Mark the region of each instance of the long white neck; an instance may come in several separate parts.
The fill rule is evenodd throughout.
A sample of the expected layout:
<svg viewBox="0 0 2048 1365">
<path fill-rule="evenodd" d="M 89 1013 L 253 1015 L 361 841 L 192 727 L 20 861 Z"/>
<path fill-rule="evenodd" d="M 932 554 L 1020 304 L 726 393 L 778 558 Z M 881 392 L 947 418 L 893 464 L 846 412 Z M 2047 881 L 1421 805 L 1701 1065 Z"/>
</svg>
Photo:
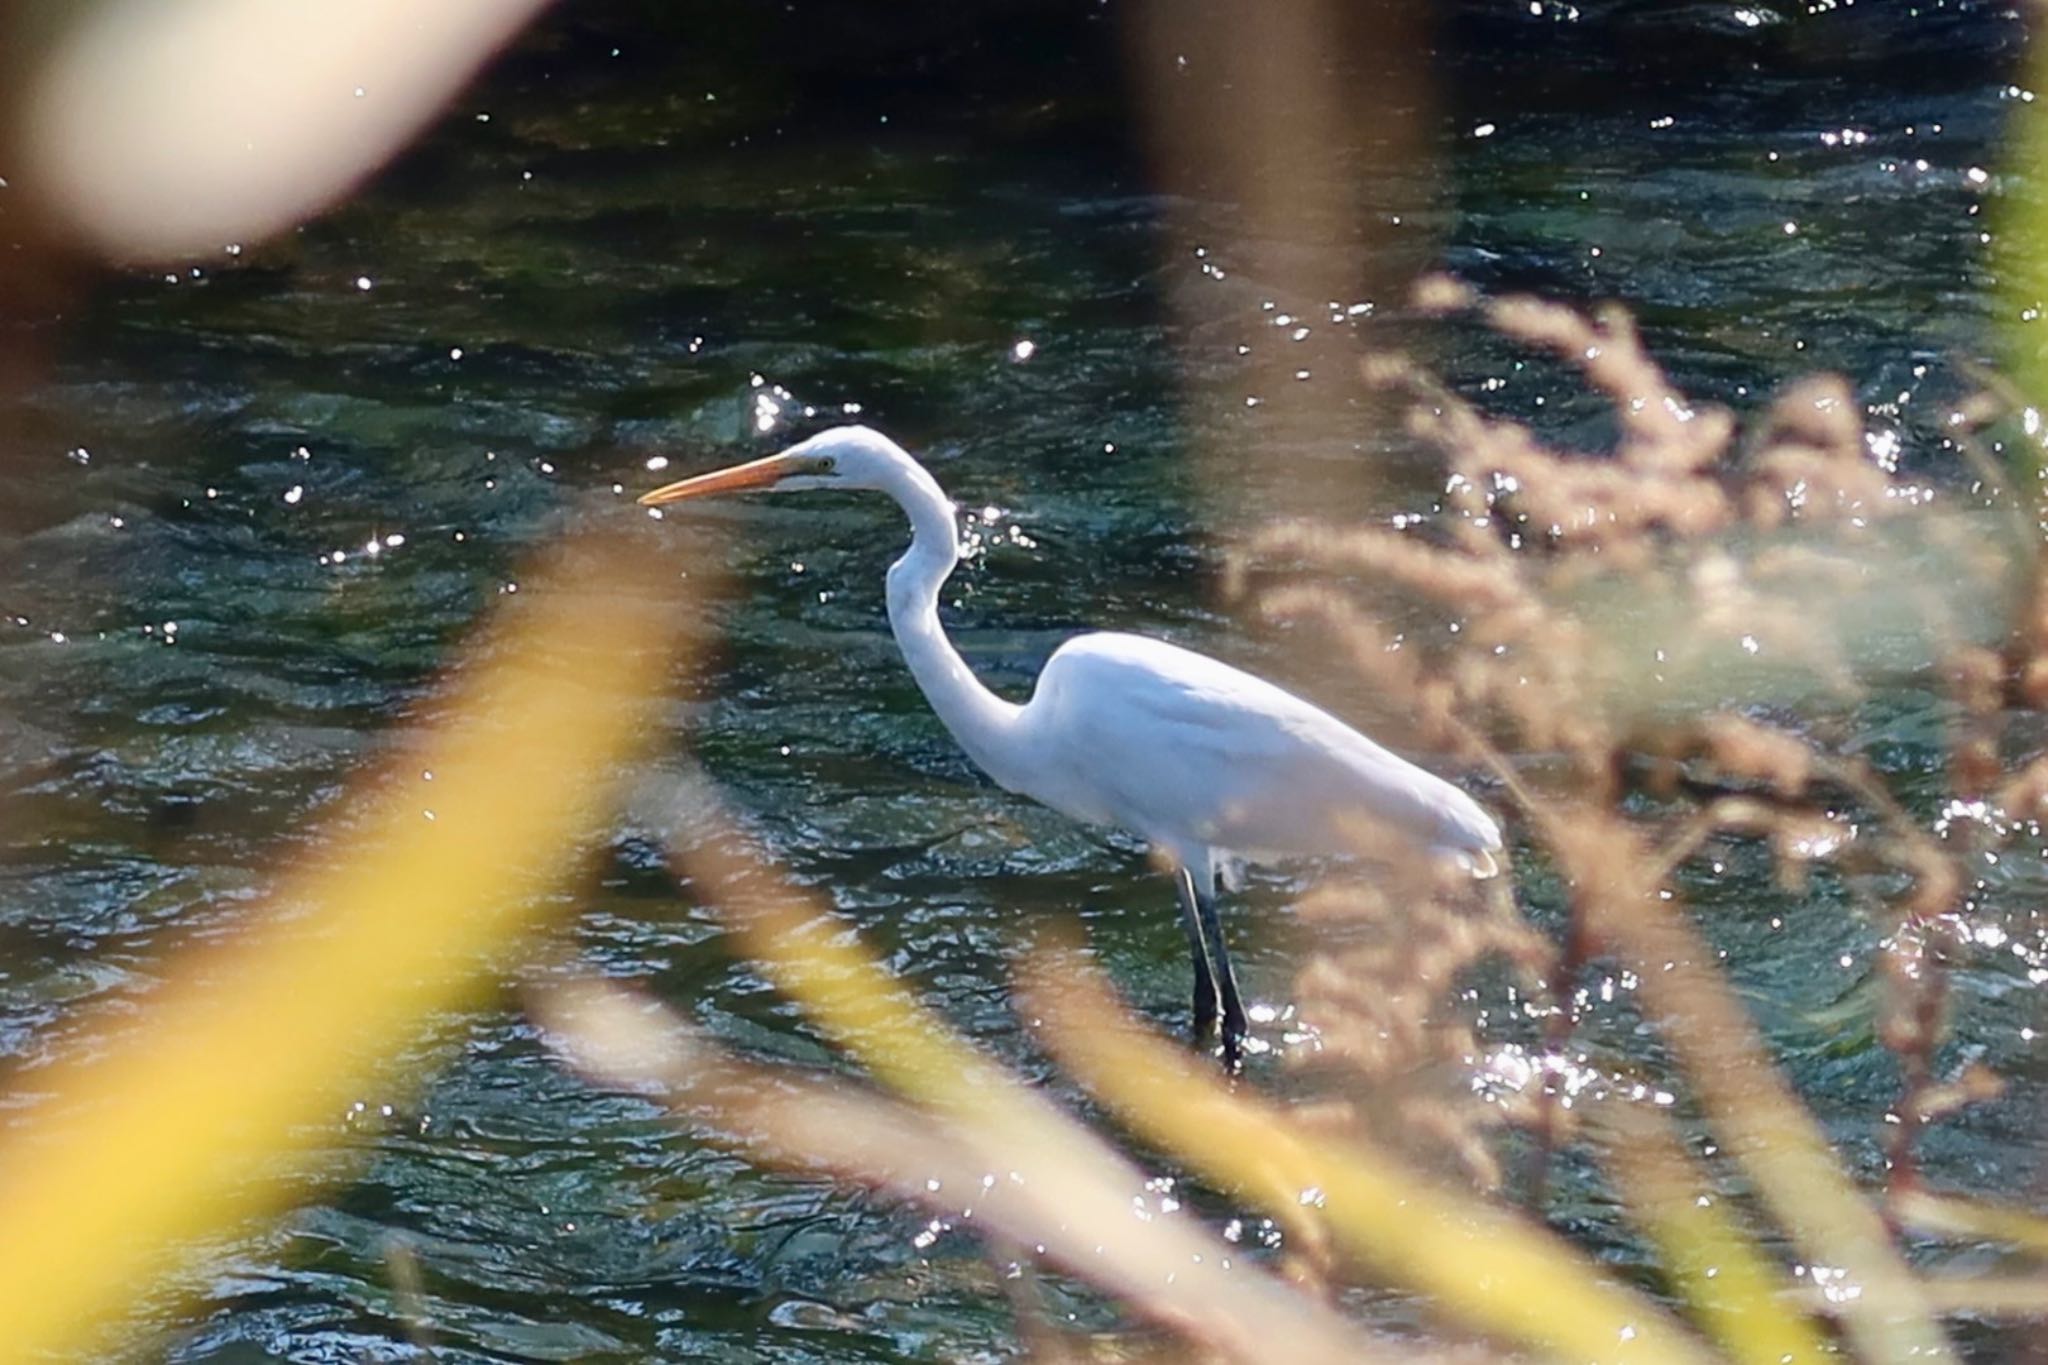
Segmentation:
<svg viewBox="0 0 2048 1365">
<path fill-rule="evenodd" d="M 939 590 L 957 565 L 959 553 L 954 507 L 924 468 L 908 462 L 886 488 L 908 514 L 914 534 L 909 548 L 887 574 L 887 606 L 893 633 L 918 685 L 940 719 L 972 759 L 1000 784 L 1009 787 L 1020 776 L 1025 756 L 1018 731 L 1019 706 L 1002 699 L 982 685 L 946 637 L 938 614 Z"/>
</svg>

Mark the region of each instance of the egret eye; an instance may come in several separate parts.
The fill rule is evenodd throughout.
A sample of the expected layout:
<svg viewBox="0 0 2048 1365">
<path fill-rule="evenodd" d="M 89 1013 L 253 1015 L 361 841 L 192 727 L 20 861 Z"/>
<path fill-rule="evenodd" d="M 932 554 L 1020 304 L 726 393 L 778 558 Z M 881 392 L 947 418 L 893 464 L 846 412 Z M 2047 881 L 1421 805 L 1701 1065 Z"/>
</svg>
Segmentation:
<svg viewBox="0 0 2048 1365">
<path fill-rule="evenodd" d="M 813 466 L 814 472 L 822 474 L 833 472 L 836 462 L 836 458 L 829 456 L 823 456 L 817 458 Z"/>
</svg>

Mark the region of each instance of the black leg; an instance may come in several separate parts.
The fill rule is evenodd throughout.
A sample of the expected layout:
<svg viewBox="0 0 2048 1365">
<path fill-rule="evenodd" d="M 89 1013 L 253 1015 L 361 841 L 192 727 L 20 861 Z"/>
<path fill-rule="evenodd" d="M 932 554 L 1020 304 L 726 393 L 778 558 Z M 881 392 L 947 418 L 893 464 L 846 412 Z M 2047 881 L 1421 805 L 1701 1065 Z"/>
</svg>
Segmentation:
<svg viewBox="0 0 2048 1365">
<path fill-rule="evenodd" d="M 1212 889 L 1205 893 L 1190 880 L 1190 886 L 1194 889 L 1197 914 L 1209 958 L 1213 966 L 1216 989 L 1221 1003 L 1223 1040 L 1226 1059 L 1235 1062 L 1239 1056 L 1241 1040 L 1246 1036 L 1248 1022 L 1239 992 Z"/>
<path fill-rule="evenodd" d="M 1219 994 L 1210 964 L 1199 897 L 1191 874 L 1184 868 L 1176 871 L 1175 884 L 1190 949 L 1193 979 L 1193 1032 L 1197 1039 L 1206 1039 L 1215 1028 L 1219 1010 Z"/>
</svg>

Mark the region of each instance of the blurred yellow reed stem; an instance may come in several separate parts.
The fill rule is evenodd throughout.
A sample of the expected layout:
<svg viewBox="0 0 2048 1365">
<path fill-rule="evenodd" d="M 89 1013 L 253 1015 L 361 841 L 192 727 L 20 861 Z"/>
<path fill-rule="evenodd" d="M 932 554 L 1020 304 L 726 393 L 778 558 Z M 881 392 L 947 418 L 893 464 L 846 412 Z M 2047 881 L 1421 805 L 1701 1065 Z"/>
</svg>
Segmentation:
<svg viewBox="0 0 2048 1365">
<path fill-rule="evenodd" d="M 1573 1249 L 1483 1204 L 1431 1190 L 1407 1172 L 1361 1165 L 1349 1148 L 1342 1155 L 1299 1141 L 1277 1116 L 1247 1106 L 1232 1112 L 1229 1147 L 1245 1164 L 1222 1173 L 1283 1213 L 1296 1212 L 1304 1192 L 1319 1187 L 1331 1202 L 1347 1250 L 1403 1285 L 1424 1291 L 1454 1324 L 1588 1361 L 1706 1361 L 1707 1355 L 1656 1306 L 1609 1280 Z M 707 848 L 690 854 L 691 871 L 716 894 L 773 980 L 881 1080 L 983 1138 L 985 1154 L 1004 1165 L 1038 1162 L 1088 1138 L 930 1017 L 829 917 L 767 887 L 768 878 Z M 1219 1096 L 1213 1073 L 1169 1046 L 1149 1043 L 1136 1052 L 1102 1061 L 1103 1069 L 1147 1089 L 1149 1110 L 1169 1131 L 1164 1146 L 1211 1175 Z M 1137 1036 L 1103 996 L 1102 1017 L 1071 1031 L 1090 1047 Z M 1110 1235 L 1092 1222 L 1090 1236 Z"/>
<path fill-rule="evenodd" d="M 1731 1360 L 1751 1365 L 1791 1365 L 1831 1358 L 1837 1353 L 1815 1324 L 1778 1296 L 1786 1274 L 1762 1255 L 1738 1219 L 1731 1215 L 1660 1114 L 1618 1099 L 1601 1107 L 1600 1126 L 1608 1131 L 1608 1163 L 1620 1182 L 1627 1214 L 1655 1242 L 1663 1272 L 1685 1304 Z"/>
<path fill-rule="evenodd" d="M 1937 1194 L 1923 1189 L 1909 1189 L 1896 1192 L 1890 1202 L 1891 1212 L 1899 1223 L 1926 1233 L 1949 1238 L 1993 1240 L 2005 1242 L 2036 1256 L 2048 1256 L 2048 1217 L 2015 1208 L 2000 1207 L 1961 1197 Z"/>
<path fill-rule="evenodd" d="M 781 991 L 801 1004 L 818 1025 L 891 1089 L 941 1112 L 971 1118 L 985 1117 L 993 1108 L 1021 1120 L 1038 1105 L 1014 1081 L 920 1006 L 874 960 L 845 925 L 764 869 L 745 866 L 708 844 L 683 852 L 687 867 L 710 888 L 724 916 L 742 932 L 746 949 Z"/>
<path fill-rule="evenodd" d="M 1243 1258 L 1240 1249 L 1184 1224 L 1142 1220 L 1132 1201 L 1144 1191 L 1145 1177 L 1100 1138 L 988 1060 L 920 1005 L 861 946 L 848 927 L 765 868 L 744 863 L 720 849 L 727 836 L 680 852 L 689 872 L 741 934 L 747 952 L 823 1031 L 891 1089 L 922 1107 L 931 1131 L 960 1154 L 943 1166 L 953 1172 L 963 1157 L 972 1177 L 1006 1205 L 998 1229 L 1118 1294 L 1128 1302 L 1235 1360 L 1262 1362 L 1278 1350 L 1289 1360 L 1350 1361 L 1371 1350 L 1371 1341 L 1328 1306 L 1285 1285 Z M 755 1132 L 846 1171 L 876 1170 L 873 1160 L 832 1161 L 833 1143 L 812 1119 L 786 1106 L 765 1108 L 754 1096 Z"/>
<path fill-rule="evenodd" d="M 1041 961 L 1032 972 L 1027 998 L 1041 1016 L 1046 1039 L 1065 1065 L 1142 1137 L 1271 1211 L 1284 1214 L 1307 1202 L 1316 1206 L 1337 1249 L 1381 1279 L 1428 1295 L 1432 1308 L 1448 1322 L 1573 1361 L 1706 1361 L 1713 1357 L 1661 1308 L 1611 1279 L 1575 1248 L 1507 1212 L 1446 1190 L 1357 1140 L 1338 1144 L 1300 1131 L 1266 1105 L 1227 1091 L 1213 1067 L 1132 1024 L 1098 981 L 1064 960 L 1057 974 Z"/>
<path fill-rule="evenodd" d="M 1212 1355 L 1246 1363 L 1275 1359 L 1343 1365 L 1384 1355 L 1370 1336 L 1249 1261 L 1193 1218 L 1148 1207 L 1142 1175 L 1081 1126 L 1029 1095 L 1009 1116 L 1024 1126 L 945 1118 L 851 1084 L 741 1064 L 659 1007 L 606 983 L 585 980 L 556 985 L 535 994 L 535 1012 L 574 1064 L 604 1081 L 658 1091 L 684 1117 L 708 1124 L 754 1156 L 879 1187 L 992 1239 L 991 1255 L 1019 1247 L 1115 1295 L 1123 1306 Z M 871 968 L 869 983 L 887 992 L 886 978 Z M 800 957 L 817 946 L 813 939 L 790 947 Z"/>
<path fill-rule="evenodd" d="M 1141 1092 L 1167 1151 L 1210 1175 L 1237 1184 L 1282 1213 L 1296 1212 L 1304 1193 L 1321 1187 L 1349 1252 L 1396 1283 L 1424 1292 L 1447 1322 L 1587 1362 L 1681 1362 L 1703 1365 L 1712 1358 L 1661 1309 L 1605 1277 L 1576 1250 L 1487 1205 L 1434 1191 L 1414 1176 L 1299 1140 L 1278 1116 L 1223 1095 L 1213 1069 L 1167 1044 L 1144 1039 L 1098 988 L 1096 1012 L 1059 1036 L 1079 1038 L 1100 1094 L 1127 1083 Z M 1012 1080 L 915 1003 L 859 945 L 844 924 L 803 901 L 763 870 L 742 864 L 708 843 L 683 854 L 689 870 L 743 934 L 747 951 L 826 1033 L 885 1083 L 941 1116 L 990 1172 L 1035 1171 L 1019 1190 L 1045 1201 L 1040 1213 L 1102 1245 L 1105 1260 L 1119 1255 L 1116 1223 L 1087 1211 L 1128 1207 L 1138 1176 L 1070 1118 Z M 1308 1345 L 1298 1327 L 1278 1337 L 1250 1323 L 1233 1335 L 1250 1340 L 1248 1359 L 1272 1358 L 1275 1341 L 1290 1360 Z M 1295 1295 L 1293 1314 L 1305 1326 L 1315 1300 Z M 1241 1256 L 1221 1243 L 1208 1256 Z M 1042 981 L 1027 1003 L 1048 997 Z M 1218 1169 L 1219 1150 L 1237 1164 Z M 1238 1260 L 1233 1275 L 1257 1273 Z"/>
<path fill-rule="evenodd" d="M 2048 1276 L 2007 1275 L 1992 1273 L 1961 1272 L 1954 1274 L 1923 1277 L 1917 1282 L 1921 1293 L 1942 1313 L 1988 1318 L 2019 1319 L 2048 1318 Z M 1795 1296 L 1815 1314 L 1839 1315 L 1840 1305 L 1836 1298 L 1808 1286 Z"/>
<path fill-rule="evenodd" d="M 1923 1291 L 1944 1313 L 1965 1313 L 1991 1317 L 2048 1318 L 2048 1277 L 2030 1277 L 1987 1275 L 1970 1275 L 1966 1277 L 1926 1279 L 1921 1282 Z"/>
<path fill-rule="evenodd" d="M 2048 297 L 2039 291 L 2038 263 L 2048 258 L 2048 208 L 2038 195 L 2015 187 L 1991 198 L 1992 234 L 1999 268 L 1995 271 L 2005 364 L 2026 403 L 2025 440 L 2012 442 L 2012 482 L 2022 502 L 2039 513 L 2045 495 L 2041 480 L 2048 475 L 2048 434 L 2039 418 L 2048 407 L 2048 346 L 2043 346 L 2044 328 L 2048 328 Z M 2003 172 L 2024 182 L 2036 179 L 2048 165 L 2048 99 L 2036 99 L 2035 94 L 2048 94 L 2048 48 L 2035 45 L 2030 51 L 2023 80 L 2028 96 L 2009 105 Z"/>
<path fill-rule="evenodd" d="M 1590 933 L 1638 971 L 1646 1004 L 1678 1058 L 1724 1148 L 1741 1165 L 1769 1209 L 1811 1265 L 1841 1272 L 1843 1293 L 1836 1310 L 1854 1345 L 1867 1361 L 1922 1365 L 1954 1358 L 1929 1304 L 1893 1244 L 1876 1210 L 1844 1174 L 1812 1115 L 1798 1102 L 1773 1064 L 1751 1020 L 1713 965 L 1716 957 L 1675 903 L 1660 898 L 1652 873 L 1660 864 L 1639 833 L 1615 816 L 1586 809 L 1535 803 L 1529 810 L 1574 888 Z"/>
<path fill-rule="evenodd" d="M 119 1017 L 100 1020 L 51 1067 L 19 1078 L 41 1096 L 0 1139 L 0 1362 L 81 1349 L 193 1240 L 227 1234 L 288 1199 L 287 1159 L 319 1145 L 381 1059 L 411 1039 L 425 1020 L 486 984 L 495 961 L 545 913 L 543 894 L 572 870 L 580 841 L 599 828 L 627 749 L 648 732 L 646 698 L 656 695 L 668 661 L 666 612 L 646 612 L 616 591 L 626 566 L 617 554 L 588 547 L 574 579 L 530 595 L 455 681 L 444 717 L 379 779 L 357 784 L 357 800 L 371 807 L 320 860 L 292 876 L 239 938 L 180 952 L 162 967 L 163 985 Z"/>
</svg>

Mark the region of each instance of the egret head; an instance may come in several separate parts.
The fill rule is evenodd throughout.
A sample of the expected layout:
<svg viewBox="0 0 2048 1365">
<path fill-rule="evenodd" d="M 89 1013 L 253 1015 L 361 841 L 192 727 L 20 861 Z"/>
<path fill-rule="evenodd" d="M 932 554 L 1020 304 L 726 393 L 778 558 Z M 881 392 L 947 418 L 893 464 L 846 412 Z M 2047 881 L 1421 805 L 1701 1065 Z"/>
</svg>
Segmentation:
<svg viewBox="0 0 2048 1365">
<path fill-rule="evenodd" d="M 842 426 L 819 433 L 777 454 L 666 485 L 641 496 L 637 501 L 643 506 L 657 506 L 692 498 L 746 491 L 793 491 L 817 489 L 892 490 L 916 464 L 906 452 L 887 437 L 869 427 Z"/>
</svg>

